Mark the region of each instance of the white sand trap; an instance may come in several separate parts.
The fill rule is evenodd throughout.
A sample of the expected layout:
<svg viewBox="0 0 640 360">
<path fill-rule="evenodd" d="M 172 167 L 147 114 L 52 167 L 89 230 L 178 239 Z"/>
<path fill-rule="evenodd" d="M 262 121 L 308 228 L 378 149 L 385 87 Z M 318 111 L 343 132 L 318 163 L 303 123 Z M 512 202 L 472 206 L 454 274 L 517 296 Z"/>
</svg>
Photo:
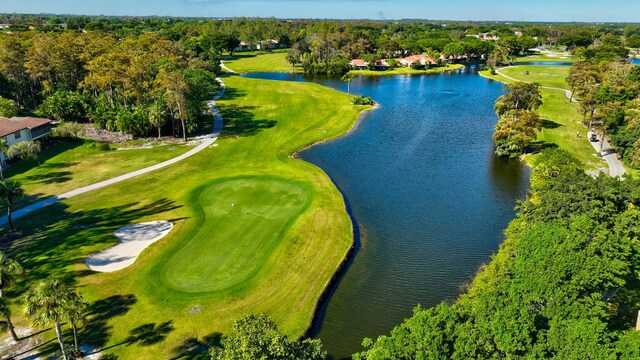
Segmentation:
<svg viewBox="0 0 640 360">
<path fill-rule="evenodd" d="M 115 231 L 115 236 L 119 238 L 120 242 L 118 245 L 108 248 L 98 253 L 89 256 L 86 261 L 87 266 L 92 270 L 100 272 L 111 272 L 123 269 L 133 264 L 141 252 L 150 245 L 167 235 L 173 227 L 173 223 L 169 221 L 153 221 L 125 226 Z"/>
</svg>

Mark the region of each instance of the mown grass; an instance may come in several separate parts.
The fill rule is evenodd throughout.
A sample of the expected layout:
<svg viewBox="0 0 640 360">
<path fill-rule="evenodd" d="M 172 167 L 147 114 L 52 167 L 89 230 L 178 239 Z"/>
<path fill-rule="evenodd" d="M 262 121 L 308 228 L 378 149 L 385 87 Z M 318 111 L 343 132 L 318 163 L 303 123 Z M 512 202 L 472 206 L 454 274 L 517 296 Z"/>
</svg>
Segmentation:
<svg viewBox="0 0 640 360">
<path fill-rule="evenodd" d="M 516 58 L 513 63 L 526 62 L 572 62 L 572 57 L 567 55 L 563 53 L 555 53 L 552 55 L 542 54 L 538 54 L 520 57 Z"/>
<path fill-rule="evenodd" d="M 403 67 L 386 70 L 352 70 L 348 73 L 356 76 L 381 76 L 402 75 L 425 74 L 433 74 L 448 71 L 456 70 L 465 67 L 461 64 L 451 64 L 445 66 L 426 69 L 424 70 L 416 70 L 409 67 Z"/>
<path fill-rule="evenodd" d="M 539 109 L 539 116 L 544 120 L 543 129 L 538 136 L 538 142 L 533 146 L 540 148 L 555 146 L 565 149 L 585 164 L 585 169 L 590 170 L 608 169 L 606 162 L 596 157 L 596 153 L 586 137 L 586 127 L 582 122 L 582 118 L 578 110 L 578 104 L 570 102 L 563 90 L 541 89 L 541 93 L 543 97 L 543 103 Z M 569 68 L 560 66 L 517 66 L 517 67 L 501 69 L 500 71 L 518 80 L 537 82 L 545 86 L 551 86 L 561 88 L 568 88 L 565 78 Z M 515 82 L 498 74 L 494 75 L 490 74 L 489 70 L 483 70 L 480 75 L 506 83 L 513 83 Z M 538 155 L 534 153 L 525 156 L 525 162 L 535 163 Z M 529 70 L 529 75 L 524 74 L 525 68 Z M 576 136 L 579 131 L 580 136 Z"/>
<path fill-rule="evenodd" d="M 191 146 L 179 145 L 165 145 L 150 149 L 141 149 L 117 151 L 105 151 L 97 150 L 93 145 L 93 141 L 80 139 L 76 141 L 64 140 L 56 140 L 39 154 L 39 163 L 33 160 L 19 160 L 13 163 L 4 170 L 4 177 L 19 181 L 26 192 L 26 196 L 15 203 L 15 207 L 19 208 L 47 197 L 58 195 L 71 190 L 146 167 L 177 156 L 189 150 Z"/>
<path fill-rule="evenodd" d="M 507 76 L 512 77 L 521 81 L 532 82 L 536 82 L 543 86 L 553 87 L 566 89 L 570 89 L 570 88 L 566 81 L 567 75 L 568 77 L 570 67 L 566 66 L 544 66 L 531 65 L 527 66 L 517 66 L 500 69 L 500 72 Z"/>
<path fill-rule="evenodd" d="M 224 60 L 225 65 L 237 73 L 256 72 L 301 72 L 301 67 L 292 67 L 286 60 L 286 51 L 275 51 L 270 53 L 238 53 L 234 54 L 233 58 L 228 60 Z"/>
<path fill-rule="evenodd" d="M 309 144 L 339 136 L 352 127 L 364 107 L 353 106 L 347 95 L 315 84 L 257 80 L 234 76 L 226 78 L 227 93 L 219 103 L 225 123 L 223 135 L 214 146 L 170 167 L 93 192 L 60 202 L 15 222 L 24 237 L 10 245 L 9 252 L 24 264 L 28 275 L 10 295 L 19 297 L 28 284 L 40 279 L 57 276 L 75 284 L 91 303 L 89 321 L 80 334 L 81 338 L 118 355 L 123 359 L 159 359 L 188 355 L 189 349 L 219 340 L 220 334 L 228 332 L 234 319 L 251 312 L 270 314 L 287 335 L 300 336 L 310 323 L 315 305 L 321 293 L 352 243 L 352 227 L 341 195 L 326 174 L 316 166 L 291 157 L 292 153 Z M 152 220 L 172 220 L 175 225 L 170 234 L 144 251 L 131 267 L 112 273 L 93 273 L 83 263 L 88 255 L 118 243 L 112 232 L 123 225 Z M 15 303 L 15 313 L 19 322 L 20 304 Z M 246 273 L 234 264 L 251 266 Z M 56 351 L 54 342 L 45 351 Z"/>
</svg>

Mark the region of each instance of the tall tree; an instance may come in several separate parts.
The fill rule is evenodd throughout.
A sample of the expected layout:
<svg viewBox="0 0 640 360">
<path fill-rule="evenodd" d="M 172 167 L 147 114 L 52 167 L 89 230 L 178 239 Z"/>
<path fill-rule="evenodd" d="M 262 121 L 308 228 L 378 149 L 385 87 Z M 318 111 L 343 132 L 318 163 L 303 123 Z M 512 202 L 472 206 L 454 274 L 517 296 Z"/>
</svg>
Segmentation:
<svg viewBox="0 0 640 360">
<path fill-rule="evenodd" d="M 326 354 L 319 339 L 309 339 L 294 341 L 290 340 L 278 331 L 275 323 L 269 316 L 249 314 L 235 321 L 232 334 L 222 342 L 223 348 L 215 348 L 211 350 L 212 359 L 219 360 L 264 359 L 291 360 L 297 359 L 316 360 L 324 359 Z"/>
<path fill-rule="evenodd" d="M 67 359 L 66 351 L 64 345 L 62 334 L 61 323 L 69 319 L 68 306 L 72 292 L 70 288 L 57 279 L 46 279 L 34 285 L 25 296 L 26 306 L 25 314 L 32 318 L 32 323 L 36 326 L 42 327 L 53 324 L 56 332 L 57 339 L 59 343 L 63 360 Z"/>
<path fill-rule="evenodd" d="M 161 68 L 154 83 L 159 91 L 164 94 L 164 98 L 167 105 L 174 113 L 181 123 L 183 139 L 186 143 L 187 138 L 185 122 L 188 120 L 189 116 L 187 105 L 188 101 L 187 96 L 190 90 L 189 84 L 185 76 L 184 72 L 178 69 L 173 69 L 169 65 Z"/>
<path fill-rule="evenodd" d="M 500 96 L 496 101 L 494 106 L 497 114 L 501 116 L 506 113 L 513 110 L 523 110 L 536 111 L 542 103 L 542 96 L 539 90 L 540 85 L 536 83 L 518 82 L 513 84 L 505 85 L 503 90 L 507 93 Z"/>
<path fill-rule="evenodd" d="M 10 331 L 13 338 L 16 342 L 20 340 L 17 335 L 10 317 L 11 313 L 6 301 L 5 294 L 5 289 L 13 285 L 18 277 L 22 276 L 25 272 L 19 262 L 9 257 L 4 253 L 0 251 L 0 313 L 6 319 L 0 326 L 4 327 Z"/>
<path fill-rule="evenodd" d="M 0 331 L 4 331 L 9 330 L 14 341 L 20 341 L 20 339 L 15 331 L 15 328 L 11 320 L 11 312 L 9 307 L 5 298 L 0 298 L 0 315 L 5 319 L 0 321 Z"/>
<path fill-rule="evenodd" d="M 80 348 L 78 338 L 78 333 L 77 329 L 78 325 L 83 323 L 86 319 L 86 310 L 89 304 L 88 303 L 81 294 L 75 291 L 71 290 L 69 294 L 68 302 L 66 305 L 67 316 L 71 324 L 74 338 L 74 344 L 76 351 L 80 351 Z"/>
<path fill-rule="evenodd" d="M 16 181 L 12 180 L 2 180 L 0 183 L 0 199 L 4 199 L 7 204 L 7 212 L 8 222 L 13 233 L 15 230 L 12 219 L 12 214 L 13 204 L 15 200 L 19 199 L 24 196 L 24 191 L 20 184 Z"/>
</svg>

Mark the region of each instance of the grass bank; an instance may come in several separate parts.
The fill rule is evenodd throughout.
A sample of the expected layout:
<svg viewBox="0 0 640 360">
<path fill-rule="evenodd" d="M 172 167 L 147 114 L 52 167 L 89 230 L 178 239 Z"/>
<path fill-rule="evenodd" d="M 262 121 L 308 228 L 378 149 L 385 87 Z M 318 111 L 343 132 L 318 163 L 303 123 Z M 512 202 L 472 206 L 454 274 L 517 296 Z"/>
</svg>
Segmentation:
<svg viewBox="0 0 640 360">
<path fill-rule="evenodd" d="M 189 355 L 189 348 L 213 342 L 229 331 L 233 320 L 248 312 L 267 313 L 275 319 L 281 330 L 292 336 L 303 334 L 310 322 L 316 301 L 352 243 L 352 228 L 342 196 L 325 173 L 315 166 L 290 156 L 295 151 L 312 143 L 340 136 L 350 129 L 365 107 L 354 107 L 347 95 L 315 84 L 256 80 L 235 76 L 224 79 L 228 90 L 218 103 L 226 125 L 217 144 L 184 161 L 152 173 L 58 203 L 15 222 L 25 237 L 11 245 L 9 251 L 25 265 L 28 276 L 19 286 L 55 275 L 74 283 L 92 303 L 89 321 L 80 334 L 83 339 L 127 359 L 180 357 Z M 112 273 L 93 273 L 84 264 L 86 256 L 118 243 L 112 232 L 123 225 L 152 220 L 172 220 L 175 225 L 170 234 L 144 251 L 131 267 Z M 56 350 L 54 343 L 47 350 Z"/>
<path fill-rule="evenodd" d="M 147 149 L 140 149 L 121 151 L 105 151 L 96 149 L 94 141 L 80 139 L 76 141 L 56 140 L 39 154 L 39 164 L 33 160 L 20 160 L 7 167 L 4 171 L 5 177 L 21 182 L 27 196 L 15 202 L 15 208 L 19 208 L 51 196 L 58 195 L 77 188 L 108 179 L 168 160 L 189 150 L 191 146 L 181 145 L 165 145 Z"/>
<path fill-rule="evenodd" d="M 408 67 L 396 68 L 388 70 L 384 70 L 380 71 L 376 70 L 352 70 L 348 73 L 355 76 L 380 76 L 403 75 L 435 74 L 443 72 L 456 70 L 465 67 L 461 64 L 452 64 L 447 66 L 431 68 L 424 70 L 416 70 Z"/>
<path fill-rule="evenodd" d="M 236 53 L 230 60 L 223 60 L 226 66 L 238 73 L 255 72 L 302 72 L 301 66 L 293 67 L 286 60 L 286 51 L 275 51 L 271 53 Z"/>
<path fill-rule="evenodd" d="M 562 148 L 584 163 L 586 170 L 609 170 L 605 161 L 597 157 L 595 151 L 589 142 L 586 135 L 586 128 L 582 123 L 582 118 L 578 110 L 578 104 L 570 103 L 563 90 L 541 89 L 543 103 L 539 109 L 540 117 L 544 120 L 543 129 L 538 135 L 538 140 L 533 146 L 540 148 L 555 146 Z M 561 66 L 516 66 L 514 67 L 499 69 L 502 73 L 517 80 L 531 82 L 537 82 L 544 86 L 558 87 L 564 89 L 569 89 L 565 79 L 570 68 Z M 505 83 L 513 83 L 514 81 L 498 74 L 492 75 L 488 69 L 480 72 L 485 77 Z M 535 163 L 538 155 L 534 154 L 525 155 L 525 162 Z M 529 71 L 529 75 L 526 75 L 525 71 Z M 576 136 L 579 131 L 580 137 Z"/>
</svg>

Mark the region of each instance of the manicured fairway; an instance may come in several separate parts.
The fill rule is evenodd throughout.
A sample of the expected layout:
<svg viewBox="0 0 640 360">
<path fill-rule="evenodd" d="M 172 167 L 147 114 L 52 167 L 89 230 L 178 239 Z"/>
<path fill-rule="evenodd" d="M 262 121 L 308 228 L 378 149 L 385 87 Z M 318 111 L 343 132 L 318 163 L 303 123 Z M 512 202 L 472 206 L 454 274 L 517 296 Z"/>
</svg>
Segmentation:
<svg viewBox="0 0 640 360">
<path fill-rule="evenodd" d="M 141 149 L 121 151 L 100 151 L 91 147 L 92 142 L 84 140 L 75 142 L 60 140 L 42 151 L 39 155 L 41 165 L 32 160 L 22 160 L 14 163 L 5 169 L 5 176 L 21 183 L 26 192 L 26 197 L 14 203 L 17 209 L 45 197 L 61 194 L 70 190 L 114 177 L 152 165 L 177 156 L 189 150 L 192 146 L 178 145 L 166 145 L 150 149 Z"/>
<path fill-rule="evenodd" d="M 506 75 L 522 81 L 531 82 L 536 82 L 543 86 L 554 87 L 567 89 L 571 89 L 566 82 L 570 67 L 568 66 L 515 66 L 499 70 Z"/>
<path fill-rule="evenodd" d="M 316 84 L 259 80 L 232 76 L 224 79 L 228 89 L 218 104 L 225 122 L 222 137 L 211 147 L 179 163 L 121 183 L 63 201 L 17 221 L 15 226 L 26 235 L 7 250 L 24 264 L 28 275 L 20 284 L 54 276 L 73 282 L 92 304 L 88 321 L 79 337 L 126 359 L 166 359 L 184 355 L 189 345 L 201 344 L 228 332 L 234 319 L 251 312 L 270 314 L 281 330 L 292 336 L 299 336 L 309 326 L 316 303 L 325 286 L 352 244 L 352 228 L 341 194 L 320 168 L 290 156 L 297 150 L 312 143 L 340 136 L 353 126 L 364 107 L 354 107 L 347 95 Z M 93 273 L 85 265 L 86 257 L 118 243 L 113 231 L 127 224 L 167 219 L 175 223 L 171 233 L 142 252 L 134 265 L 113 273 Z M 16 322 L 23 323 L 21 303 L 13 305 Z M 56 335 L 48 331 L 42 335 L 48 340 Z M 54 344 L 47 349 L 56 351 Z"/>
<path fill-rule="evenodd" d="M 545 121 L 543 130 L 538 134 L 539 146 L 549 145 L 557 146 L 568 151 L 585 164 L 587 170 L 608 169 L 606 162 L 593 155 L 597 154 L 586 138 L 586 128 L 582 123 L 582 118 L 578 110 L 578 104 L 570 102 L 563 90 L 541 89 L 543 97 L 543 103 L 539 109 L 539 115 Z M 565 80 L 568 73 L 569 67 L 563 66 L 518 66 L 510 68 L 504 68 L 499 71 L 518 80 L 537 82 L 545 86 L 549 86 L 568 89 L 569 87 Z M 507 83 L 513 83 L 513 81 L 498 75 L 492 75 L 486 70 L 481 72 L 483 76 Z M 524 156 L 526 161 L 536 162 L 536 154 Z M 529 75 L 524 74 L 525 70 L 529 70 Z M 581 136 L 576 136 L 579 131 Z"/>
<path fill-rule="evenodd" d="M 300 71 L 300 68 L 293 68 L 286 60 L 286 52 L 281 50 L 270 53 L 260 53 L 256 54 L 250 53 L 236 53 L 233 58 L 234 59 L 224 61 L 225 65 L 238 73 L 251 72 L 296 72 Z"/>
<path fill-rule="evenodd" d="M 242 178 L 217 182 L 203 189 L 198 198 L 204 213 L 202 224 L 195 236 L 168 261 L 163 270 L 163 280 L 167 286 L 179 291 L 192 292 L 212 292 L 228 290 L 241 285 L 257 274 L 290 225 L 308 204 L 310 199 L 305 190 L 300 186 L 285 180 L 252 178 Z"/>
</svg>

